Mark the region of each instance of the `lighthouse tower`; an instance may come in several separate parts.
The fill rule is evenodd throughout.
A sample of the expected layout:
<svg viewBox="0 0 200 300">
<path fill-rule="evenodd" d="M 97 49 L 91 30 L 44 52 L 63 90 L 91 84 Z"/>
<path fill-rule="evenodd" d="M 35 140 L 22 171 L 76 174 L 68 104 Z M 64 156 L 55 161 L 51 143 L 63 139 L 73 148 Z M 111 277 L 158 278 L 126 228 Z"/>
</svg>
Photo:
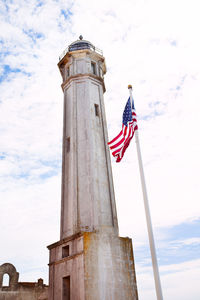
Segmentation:
<svg viewBox="0 0 200 300">
<path fill-rule="evenodd" d="M 113 184 L 109 150 L 107 146 L 107 129 L 103 97 L 105 91 L 104 78 L 106 71 L 105 60 L 101 51 L 80 36 L 80 39 L 69 45 L 59 59 L 58 65 L 63 80 L 62 87 L 64 94 L 63 145 L 62 170 L 62 188 L 61 213 L 60 240 L 47 247 L 50 251 L 49 274 L 49 300 L 138 300 L 131 239 L 118 237 L 118 226 Z"/>
</svg>

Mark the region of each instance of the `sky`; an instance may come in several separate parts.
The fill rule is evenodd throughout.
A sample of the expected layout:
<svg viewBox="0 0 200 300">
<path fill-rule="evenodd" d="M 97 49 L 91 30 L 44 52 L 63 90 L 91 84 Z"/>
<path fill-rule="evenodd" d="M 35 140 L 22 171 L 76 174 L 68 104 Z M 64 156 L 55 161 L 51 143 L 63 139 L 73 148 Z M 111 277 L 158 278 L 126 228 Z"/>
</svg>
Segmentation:
<svg viewBox="0 0 200 300">
<path fill-rule="evenodd" d="M 59 55 L 82 34 L 84 39 L 88 40 L 102 50 L 106 60 L 107 70 L 105 77 L 106 90 L 104 97 L 109 139 L 113 138 L 121 129 L 122 113 L 129 94 L 127 86 L 133 84 L 133 94 L 138 120 L 139 134 L 152 221 L 164 300 L 198 300 L 200 296 L 200 205 L 199 201 L 200 195 L 200 140 L 199 136 L 200 120 L 199 116 L 200 106 L 200 34 L 199 1 L 159 0 L 94 0 L 50 0 L 44 1 L 28 0 L 0 0 L 0 210 L 0 265 L 6 262 L 13 263 L 20 274 L 19 281 L 37 281 L 41 276 L 48 283 L 48 265 L 49 254 L 46 246 L 59 240 L 61 187 L 63 96 L 61 86 L 61 76 L 57 67 Z M 116 164 L 115 159 L 111 157 L 120 235 L 132 237 L 133 244 L 139 300 L 156 299 L 153 275 L 135 142 L 133 140 L 121 162 Z"/>
</svg>

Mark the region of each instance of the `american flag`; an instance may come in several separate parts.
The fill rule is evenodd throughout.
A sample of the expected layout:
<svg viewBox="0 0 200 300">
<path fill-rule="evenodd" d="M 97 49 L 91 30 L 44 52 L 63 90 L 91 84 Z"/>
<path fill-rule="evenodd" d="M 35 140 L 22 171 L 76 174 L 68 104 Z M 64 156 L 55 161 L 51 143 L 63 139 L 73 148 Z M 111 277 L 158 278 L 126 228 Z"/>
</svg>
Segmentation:
<svg viewBox="0 0 200 300">
<path fill-rule="evenodd" d="M 123 114 L 122 126 L 122 130 L 120 132 L 114 139 L 109 142 L 108 143 L 110 149 L 112 154 L 116 159 L 116 162 L 120 162 L 123 157 L 126 150 L 130 143 L 130 142 L 134 135 L 135 130 L 139 129 L 138 128 L 137 123 L 137 119 L 134 106 L 134 102 L 132 100 L 132 106 L 131 108 L 131 103 L 130 96 L 126 104 Z"/>
</svg>

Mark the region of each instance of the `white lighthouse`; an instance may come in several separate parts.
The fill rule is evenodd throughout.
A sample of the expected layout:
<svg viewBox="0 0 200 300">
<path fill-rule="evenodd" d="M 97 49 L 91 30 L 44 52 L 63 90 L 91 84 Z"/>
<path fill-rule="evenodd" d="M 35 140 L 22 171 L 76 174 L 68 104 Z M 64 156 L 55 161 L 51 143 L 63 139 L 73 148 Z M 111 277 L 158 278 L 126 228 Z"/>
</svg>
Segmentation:
<svg viewBox="0 0 200 300">
<path fill-rule="evenodd" d="M 109 150 L 107 144 L 107 129 L 103 97 L 105 91 L 104 78 L 106 71 L 105 60 L 101 51 L 80 36 L 80 39 L 69 45 L 60 58 L 58 64 L 63 80 L 62 87 L 64 94 L 63 145 L 62 178 L 61 221 L 60 241 L 48 246 L 50 252 L 49 275 L 49 300 L 138 300 L 131 239 L 118 237 L 118 226 L 111 167 Z"/>
</svg>

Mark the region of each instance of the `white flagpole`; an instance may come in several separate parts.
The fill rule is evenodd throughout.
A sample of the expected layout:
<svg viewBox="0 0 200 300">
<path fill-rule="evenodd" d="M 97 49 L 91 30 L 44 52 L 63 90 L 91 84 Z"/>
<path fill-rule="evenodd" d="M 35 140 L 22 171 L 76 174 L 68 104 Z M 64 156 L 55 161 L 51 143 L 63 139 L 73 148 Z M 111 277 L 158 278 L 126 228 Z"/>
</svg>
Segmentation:
<svg viewBox="0 0 200 300">
<path fill-rule="evenodd" d="M 148 201 L 147 192 L 146 186 L 144 173 L 142 160 L 140 147 L 138 131 L 137 129 L 134 134 L 135 134 L 135 139 L 137 150 L 140 174 L 142 187 L 143 197 L 145 210 L 146 218 L 148 233 L 150 247 L 152 262 L 156 291 L 157 299 L 159 300 L 163 300 L 162 291 L 161 286 L 159 273 L 157 260 L 155 246 L 153 234 L 150 212 Z M 131 108 L 132 106 L 133 97 L 132 94 L 132 87 L 130 84 L 128 87 L 130 94 Z"/>
</svg>

